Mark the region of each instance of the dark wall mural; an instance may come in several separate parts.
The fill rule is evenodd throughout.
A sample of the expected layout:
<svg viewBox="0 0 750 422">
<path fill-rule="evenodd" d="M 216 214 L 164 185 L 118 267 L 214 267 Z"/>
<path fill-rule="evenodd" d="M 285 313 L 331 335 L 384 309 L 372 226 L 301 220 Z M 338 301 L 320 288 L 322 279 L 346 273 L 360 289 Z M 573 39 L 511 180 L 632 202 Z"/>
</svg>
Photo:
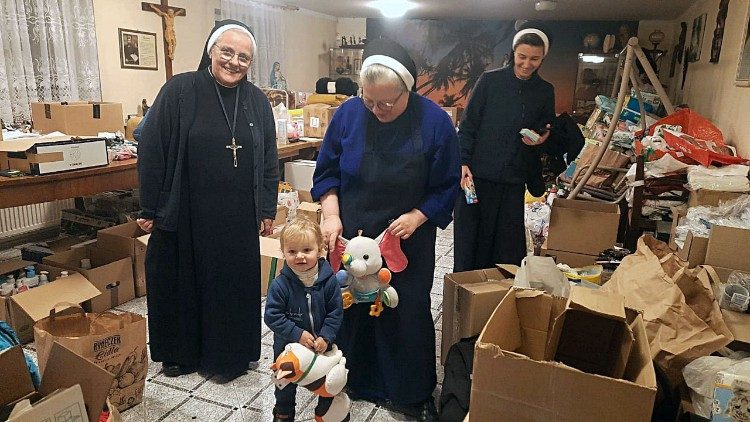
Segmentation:
<svg viewBox="0 0 750 422">
<path fill-rule="evenodd" d="M 371 40 L 383 36 L 393 39 L 408 49 L 418 67 L 417 91 L 443 106 L 464 106 L 476 81 L 484 71 L 501 67 L 511 58 L 511 44 L 515 29 L 515 21 L 435 20 L 399 20 L 367 19 L 367 38 Z M 547 32 L 552 40 L 550 52 L 540 70 L 540 75 L 555 86 L 556 98 L 556 108 L 558 112 L 571 111 L 578 67 L 578 52 L 602 53 L 602 41 L 606 35 L 626 32 L 625 28 L 632 34 L 637 34 L 637 22 L 611 21 L 561 21 L 557 22 L 540 22 L 538 26 Z M 619 52 L 621 48 L 619 38 L 614 50 Z"/>
</svg>

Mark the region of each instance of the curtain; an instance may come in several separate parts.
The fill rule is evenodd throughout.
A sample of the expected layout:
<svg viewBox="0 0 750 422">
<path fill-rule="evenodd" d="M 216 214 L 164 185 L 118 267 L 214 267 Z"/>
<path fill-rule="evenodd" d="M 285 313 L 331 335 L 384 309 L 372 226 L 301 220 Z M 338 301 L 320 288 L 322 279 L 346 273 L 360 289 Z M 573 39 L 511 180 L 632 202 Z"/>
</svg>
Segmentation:
<svg viewBox="0 0 750 422">
<path fill-rule="evenodd" d="M 221 14 L 220 19 L 233 19 L 244 23 L 250 27 L 258 45 L 258 51 L 254 53 L 253 63 L 248 74 L 253 83 L 261 87 L 269 87 L 274 63 L 284 64 L 285 31 L 283 15 L 284 11 L 281 7 L 265 5 L 249 0 L 221 0 L 220 6 Z"/>
<path fill-rule="evenodd" d="M 101 91 L 93 5 L 92 0 L 0 0 L 0 109 L 0 118 L 18 123 L 31 119 L 30 103 L 38 101 L 62 101 L 85 100 L 100 101 Z"/>
</svg>

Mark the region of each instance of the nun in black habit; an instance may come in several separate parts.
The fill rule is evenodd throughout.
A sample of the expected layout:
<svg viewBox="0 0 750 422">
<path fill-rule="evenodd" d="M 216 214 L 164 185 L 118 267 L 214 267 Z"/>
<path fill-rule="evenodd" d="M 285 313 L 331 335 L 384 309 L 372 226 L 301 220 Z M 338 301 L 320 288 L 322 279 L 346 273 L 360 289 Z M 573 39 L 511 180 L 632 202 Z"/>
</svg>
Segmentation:
<svg viewBox="0 0 750 422">
<path fill-rule="evenodd" d="M 230 379 L 242 374 L 260 355 L 260 259 L 258 233 L 269 234 L 275 214 L 278 178 L 278 165 L 274 122 L 271 107 L 264 94 L 245 78 L 257 45 L 248 27 L 238 21 L 217 22 L 207 41 L 198 70 L 176 75 L 163 86 L 152 107 L 141 134 L 138 165 L 142 212 L 138 223 L 144 230 L 152 232 L 146 255 L 146 273 L 148 281 L 148 313 L 151 358 L 163 364 L 165 376 L 176 376 L 199 369 Z"/>
<path fill-rule="evenodd" d="M 412 91 L 416 80 L 416 66 L 403 47 L 387 39 L 369 42 L 363 53 L 361 97 L 348 100 L 339 107 L 325 135 L 313 179 L 312 197 L 321 199 L 324 218 L 322 229 L 332 251 L 339 234 L 350 240 L 361 229 L 364 235 L 374 238 L 386 229 L 401 239 L 401 247 L 409 262 L 405 271 L 393 274 L 391 284 L 399 294 L 398 307 L 384 309 L 379 317 L 370 316 L 370 303 L 354 304 L 347 310 L 336 342 L 346 357 L 349 370 L 347 389 L 352 397 L 370 400 L 426 421 L 437 420 L 432 396 L 436 383 L 435 331 L 430 308 L 435 262 L 436 227 L 444 228 L 451 222 L 451 212 L 458 192 L 460 175 L 460 155 L 456 133 L 448 115 L 432 101 Z"/>
</svg>

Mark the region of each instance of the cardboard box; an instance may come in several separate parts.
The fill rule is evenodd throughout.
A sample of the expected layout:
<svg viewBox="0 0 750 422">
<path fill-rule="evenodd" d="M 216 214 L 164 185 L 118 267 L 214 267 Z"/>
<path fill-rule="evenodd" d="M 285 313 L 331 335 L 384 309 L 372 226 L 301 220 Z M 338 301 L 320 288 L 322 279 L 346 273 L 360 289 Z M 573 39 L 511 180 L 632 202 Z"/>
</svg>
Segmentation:
<svg viewBox="0 0 750 422">
<path fill-rule="evenodd" d="M 571 289 L 567 306 L 555 320 L 545 355 L 545 360 L 553 360 L 591 374 L 596 374 L 614 378 L 622 378 L 634 340 L 632 331 L 627 323 L 623 296 L 587 288 L 575 287 Z"/>
<path fill-rule="evenodd" d="M 31 103 L 33 128 L 43 133 L 58 131 L 68 135 L 84 136 L 91 135 L 96 135 L 100 132 L 115 132 L 124 130 L 124 123 L 121 103 L 103 102 L 64 102 L 60 103 L 44 102 L 44 103 Z"/>
<path fill-rule="evenodd" d="M 718 206 L 720 202 L 724 202 L 738 198 L 739 196 L 746 195 L 748 192 L 729 192 L 700 189 L 699 190 L 690 192 L 687 204 L 689 208 L 697 206 Z"/>
<path fill-rule="evenodd" d="M 316 166 L 316 161 L 310 160 L 297 160 L 284 163 L 284 177 L 287 182 L 289 182 L 294 189 L 300 191 L 300 190 L 310 192 L 313 185 L 313 176 Z M 309 198 L 303 199 L 300 194 L 300 202 Z M 312 202 L 311 200 L 306 202 Z"/>
<path fill-rule="evenodd" d="M 268 287 L 275 277 L 279 275 L 284 263 L 284 257 L 280 245 L 280 241 L 275 238 L 259 236 L 260 243 L 261 263 L 261 295 L 263 296 L 267 295 Z"/>
<path fill-rule="evenodd" d="M 132 257 L 133 269 L 134 286 L 136 297 L 143 297 L 146 293 L 145 254 L 147 245 L 150 235 L 141 229 L 135 221 L 100 230 L 97 233 L 97 247 L 112 253 L 115 258 Z"/>
<path fill-rule="evenodd" d="M 106 148 L 106 141 L 102 138 L 72 138 L 68 136 L 51 136 L 45 137 L 22 139 L 0 143 L 0 152 L 6 153 L 8 168 L 15 169 L 31 174 L 40 175 L 108 165 L 108 156 Z"/>
<path fill-rule="evenodd" d="M 497 306 L 513 284 L 513 280 L 509 280 L 507 275 L 496 269 L 486 269 L 446 274 L 444 277 L 441 352 L 441 362 L 444 366 L 449 348 L 462 339 L 478 335 Z"/>
<path fill-rule="evenodd" d="M 449 116 L 454 126 L 458 126 L 460 122 L 463 111 L 463 107 L 441 107 Z"/>
<path fill-rule="evenodd" d="M 548 256 L 554 258 L 556 263 L 561 263 L 566 264 L 573 268 L 577 268 L 594 265 L 598 257 L 598 256 L 582 254 L 570 252 L 547 249 L 546 240 L 541 249 L 541 256 Z"/>
<path fill-rule="evenodd" d="M 48 284 L 32 288 L 25 292 L 5 298 L 0 298 L 0 309 L 6 309 L 6 320 L 16 332 L 22 343 L 32 342 L 34 338 L 33 329 L 34 323 L 49 315 L 50 310 L 57 304 L 61 302 L 67 302 L 81 304 L 100 295 L 100 291 L 80 274 L 73 273 L 63 279 L 59 277 L 62 269 L 46 265 L 40 264 L 36 266 L 38 272 L 49 271 L 49 276 L 53 281 Z"/>
<path fill-rule="evenodd" d="M 133 266 L 131 257 L 119 258 L 112 252 L 99 248 L 94 245 L 89 245 L 82 248 L 78 248 L 45 257 L 43 263 L 78 272 L 82 275 L 102 293 L 90 301 L 90 312 L 102 312 L 135 298 L 135 292 L 133 278 Z M 80 269 L 81 259 L 90 258 L 92 269 Z"/>
<path fill-rule="evenodd" d="M 3 386 L 0 390 L 0 419 L 11 411 L 21 400 L 29 399 L 35 409 L 38 403 L 47 409 L 50 405 L 40 401 L 46 397 L 51 397 L 54 392 L 72 387 L 79 386 L 77 390 L 85 403 L 82 414 L 84 419 L 93 422 L 98 422 L 101 410 L 105 404 L 109 387 L 114 380 L 115 376 L 56 342 L 51 349 L 39 390 L 35 391 L 25 363 L 23 352 L 20 346 L 13 347 L 0 352 L 0 371 L 3 375 Z M 24 414 L 23 418 L 9 419 L 15 422 L 35 422 L 47 420 L 37 417 L 38 413 Z M 77 419 L 49 419 L 56 421 L 82 421 L 81 417 Z M 62 403 L 74 404 L 73 399 Z M 6 374 L 14 375 L 6 378 Z"/>
<path fill-rule="evenodd" d="M 579 200 L 572 200 L 557 198 L 551 210 L 549 232 L 547 242 L 549 250 L 563 251 L 594 256 L 598 256 L 600 252 L 611 247 L 616 243 L 620 218 L 619 205 Z M 583 232 L 586 236 L 580 236 Z"/>
<path fill-rule="evenodd" d="M 713 225 L 709 237 L 705 260 L 706 265 L 750 272 L 750 235 L 750 230 L 745 229 Z"/>
<path fill-rule="evenodd" d="M 15 405 L 8 420 L 10 422 L 64 421 L 81 421 L 88 418 L 86 410 L 85 404 L 80 384 L 74 386 L 55 391 L 32 405 L 29 399 L 23 400 Z"/>
<path fill-rule="evenodd" d="M 567 300 L 550 296 L 540 291 L 511 289 L 495 310 L 476 343 L 470 408 L 472 420 L 487 421 L 493 420 L 524 421 L 630 422 L 650 420 L 656 392 L 656 380 L 648 340 L 641 315 L 629 309 L 626 315 L 628 323 L 634 335 L 634 343 L 628 358 L 623 379 L 617 379 L 586 373 L 563 364 L 543 360 L 555 320 L 566 308 Z"/>
<path fill-rule="evenodd" d="M 11 274 L 11 273 L 15 275 L 18 271 L 30 265 L 35 265 L 35 262 L 18 259 L 0 262 L 0 284 L 5 283 L 7 279 L 7 275 Z M 2 296 L 0 296 L 0 320 L 8 322 L 12 327 L 12 323 L 10 319 L 9 303 L 10 299 Z"/>
<path fill-rule="evenodd" d="M 311 104 L 303 107 L 304 126 L 303 128 L 305 137 L 319 138 L 323 138 L 333 116 L 338 108 L 339 107 L 330 106 L 326 104 Z"/>
<path fill-rule="evenodd" d="M 320 224 L 322 215 L 322 206 L 319 204 L 307 202 L 301 202 L 297 210 L 297 215 L 303 215 L 310 219 L 310 220 Z"/>
</svg>

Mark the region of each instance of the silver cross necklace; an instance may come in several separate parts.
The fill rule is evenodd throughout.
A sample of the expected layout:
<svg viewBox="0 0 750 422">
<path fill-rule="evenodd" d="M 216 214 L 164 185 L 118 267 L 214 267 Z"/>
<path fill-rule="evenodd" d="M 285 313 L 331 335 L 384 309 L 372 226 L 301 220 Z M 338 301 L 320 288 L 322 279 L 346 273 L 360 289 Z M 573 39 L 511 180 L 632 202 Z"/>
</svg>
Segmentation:
<svg viewBox="0 0 750 422">
<path fill-rule="evenodd" d="M 237 85 L 237 89 L 235 93 L 235 103 L 233 116 L 233 120 L 230 124 L 223 100 L 218 87 L 219 83 L 214 79 L 215 84 L 215 88 L 225 119 L 230 129 L 232 137 L 230 145 L 226 145 L 225 147 L 232 150 L 234 167 L 237 168 L 238 166 L 237 154 L 237 150 L 242 148 L 242 146 L 237 144 L 235 138 L 235 131 L 237 116 L 238 105 L 238 101 L 240 94 L 240 84 Z"/>
</svg>

